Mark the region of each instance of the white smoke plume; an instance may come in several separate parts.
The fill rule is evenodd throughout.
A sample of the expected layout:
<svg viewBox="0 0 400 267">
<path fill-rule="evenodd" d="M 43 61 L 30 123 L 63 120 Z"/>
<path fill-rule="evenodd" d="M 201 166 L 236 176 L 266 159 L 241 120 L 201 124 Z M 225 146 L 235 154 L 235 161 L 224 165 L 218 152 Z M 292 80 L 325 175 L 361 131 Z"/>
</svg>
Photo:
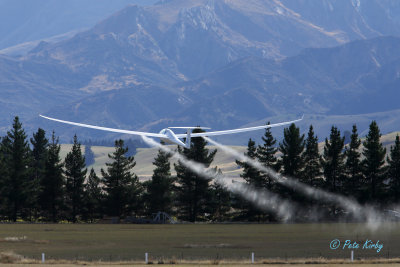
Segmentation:
<svg viewBox="0 0 400 267">
<path fill-rule="evenodd" d="M 226 182 L 228 178 L 218 173 L 213 169 L 208 169 L 202 164 L 192 161 L 175 151 L 154 141 L 153 139 L 142 136 L 143 140 L 150 146 L 159 148 L 165 152 L 170 154 L 188 168 L 200 176 L 206 179 L 213 179 L 217 183 L 224 187 L 223 188 L 241 196 L 261 209 L 272 212 L 278 216 L 282 221 L 288 221 L 294 217 L 295 211 L 298 212 L 299 209 L 295 207 L 293 203 L 287 200 L 282 199 L 278 195 L 266 190 L 258 190 L 246 184 L 237 182 L 235 183 Z"/>
<path fill-rule="evenodd" d="M 362 220 L 366 220 L 370 229 L 378 228 L 383 219 L 379 213 L 371 207 L 364 207 L 354 200 L 337 194 L 332 193 L 316 188 L 307 185 L 291 178 L 283 176 L 272 169 L 265 166 L 259 162 L 236 151 L 228 147 L 218 143 L 207 137 L 202 137 L 208 142 L 216 146 L 225 152 L 248 164 L 262 172 L 267 174 L 278 183 L 293 189 L 311 198 L 318 200 L 336 204 L 352 214 L 356 218 Z"/>
</svg>

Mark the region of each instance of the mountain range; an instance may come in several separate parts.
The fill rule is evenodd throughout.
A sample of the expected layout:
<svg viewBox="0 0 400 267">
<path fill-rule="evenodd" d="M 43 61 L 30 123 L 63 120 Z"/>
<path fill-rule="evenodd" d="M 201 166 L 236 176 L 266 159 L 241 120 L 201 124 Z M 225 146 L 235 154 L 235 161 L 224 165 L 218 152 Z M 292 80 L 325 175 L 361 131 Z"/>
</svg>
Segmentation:
<svg viewBox="0 0 400 267">
<path fill-rule="evenodd" d="M 111 1 L 105 0 L 71 0 L 67 1 L 37 0 L 33 1 L 29 0 L 0 0 L 0 37 L 0 52 L 18 53 L 18 51 L 25 47 L 24 51 L 33 46 L 39 41 L 43 39 L 57 41 L 55 40 L 64 39 L 79 31 L 92 27 L 99 21 L 130 4 L 136 4 L 147 5 L 155 3 L 157 0 L 115 0 Z M 8 47 L 7 51 L 1 51 Z"/>
<path fill-rule="evenodd" d="M 392 0 L 339 1 L 331 0 L 314 1 L 262 0 L 243 1 L 235 0 L 169 0 L 146 6 L 130 5 L 101 21 L 91 28 L 59 41 L 53 42 L 42 41 L 35 48 L 20 56 L 0 55 L 0 100 L 2 104 L 0 126 L 3 131 L 9 127 L 13 115 L 22 116 L 29 130 L 39 127 L 56 130 L 64 140 L 70 140 L 74 131 L 83 138 L 111 136 L 104 133 L 58 125 L 36 118 L 39 113 L 70 120 L 112 127 L 150 131 L 156 131 L 168 126 L 197 125 L 209 126 L 216 130 L 294 118 L 306 114 L 302 130 L 306 132 L 308 124 L 313 123 L 321 137 L 325 137 L 330 130 L 319 126 L 330 122 L 348 129 L 363 118 L 379 119 L 384 131 L 398 130 L 398 111 L 400 64 L 400 15 L 400 2 Z M 228 139 L 242 144 L 247 141 L 242 134 L 239 141 L 235 136 Z"/>
</svg>

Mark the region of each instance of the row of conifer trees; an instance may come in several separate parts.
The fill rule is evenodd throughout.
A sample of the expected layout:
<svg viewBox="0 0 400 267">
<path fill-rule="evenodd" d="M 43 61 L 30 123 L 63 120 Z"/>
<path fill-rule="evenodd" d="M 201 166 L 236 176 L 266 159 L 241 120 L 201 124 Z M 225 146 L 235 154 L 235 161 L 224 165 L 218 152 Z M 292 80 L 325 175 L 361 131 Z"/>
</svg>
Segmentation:
<svg viewBox="0 0 400 267">
<path fill-rule="evenodd" d="M 170 155 L 160 150 L 153 163 L 155 167 L 151 180 L 140 182 L 134 173 L 135 161 L 133 156 L 129 156 L 128 151 L 122 140 L 115 141 L 115 151 L 109 155 L 109 162 L 99 178 L 93 169 L 87 171 L 85 157 L 82 153 L 80 143 L 75 135 L 71 150 L 62 161 L 60 155 L 60 145 L 54 131 L 48 140 L 44 130 L 38 129 L 29 141 L 17 116 L 11 130 L 1 139 L 0 150 L 0 219 L 4 221 L 41 221 L 58 222 L 64 220 L 72 222 L 92 222 L 107 216 L 125 217 L 130 216 L 150 216 L 153 212 L 164 211 L 187 221 L 230 221 L 234 220 L 249 221 L 274 221 L 279 219 L 272 213 L 256 207 L 251 203 L 227 191 L 216 183 L 198 176 L 180 162 L 173 165 L 177 175 L 171 176 Z M 330 137 L 326 139 L 321 152 L 318 146 L 318 140 L 311 125 L 306 136 L 302 135 L 294 123 L 284 130 L 283 140 L 278 144 L 268 128 L 265 132 L 261 144 L 257 145 L 253 140 L 249 140 L 246 154 L 266 166 L 310 186 L 351 197 L 363 204 L 367 203 L 378 206 L 389 203 L 398 203 L 400 196 L 400 141 L 398 135 L 388 155 L 380 140 L 381 135 L 375 120 L 370 125 L 369 132 L 363 143 L 359 137 L 354 124 L 349 144 L 345 144 L 345 139 L 337 128 L 332 125 Z M 238 166 L 243 167 L 242 177 L 246 183 L 259 190 L 269 190 L 288 200 L 302 204 L 303 212 L 296 217 L 297 220 L 309 220 L 313 217 L 311 213 L 304 213 L 304 209 L 315 210 L 315 205 L 325 213 L 325 219 L 338 219 L 342 210 L 331 203 L 317 202 L 277 183 L 268 175 L 259 171 L 246 163 L 237 161 Z M 177 152 L 208 167 L 213 161 L 217 150 L 208 150 L 206 141 L 201 138 L 193 138 L 191 149 L 178 147 Z"/>
<path fill-rule="evenodd" d="M 376 121 L 372 121 L 367 135 L 362 141 L 358 134 L 356 125 L 353 126 L 349 142 L 345 145 L 345 138 L 337 127 L 332 126 L 329 138 L 326 138 L 322 149 L 319 148 L 318 138 L 314 133 L 312 124 L 309 128 L 307 136 L 300 134 L 300 129 L 293 124 L 284 129 L 284 137 L 281 143 L 277 144 L 269 129 L 267 129 L 263 138 L 263 144 L 257 146 L 251 138 L 248 143 L 247 156 L 255 159 L 285 176 L 295 179 L 309 186 L 347 197 L 363 205 L 375 206 L 379 210 L 383 211 L 396 205 L 400 200 L 400 142 L 398 134 L 388 154 L 380 140 L 381 134 Z M 245 163 L 236 162 L 245 169 L 242 176 L 247 182 L 257 188 L 265 188 L 298 203 L 302 208 L 296 218 L 298 220 L 310 220 L 315 217 L 313 213 L 318 209 L 323 219 L 335 220 L 350 217 L 346 210 L 322 199 L 317 201 L 309 198 L 296 191 L 278 184 L 266 174 L 262 173 Z M 248 205 L 246 218 L 276 219 L 273 215 L 263 212 Z M 276 157 L 280 152 L 280 158 Z"/>
<path fill-rule="evenodd" d="M 101 178 L 96 174 L 93 168 L 88 171 L 78 138 L 74 136 L 72 147 L 63 161 L 60 156 L 61 146 L 54 132 L 48 140 L 44 130 L 39 128 L 29 140 L 18 117 L 15 117 L 11 130 L 1 139 L 0 148 L 0 221 L 31 221 L 58 222 L 62 221 L 77 222 L 93 222 L 105 217 L 150 216 L 155 212 L 162 211 L 177 215 L 181 218 L 187 220 L 209 219 L 204 213 L 205 209 L 214 215 L 211 207 L 213 203 L 209 197 L 216 193 L 217 186 L 210 185 L 209 181 L 192 176 L 179 163 L 176 167 L 178 174 L 176 178 L 171 176 L 170 155 L 160 151 L 154 161 L 155 169 L 151 180 L 141 183 L 134 173 L 135 161 L 133 156 L 129 156 L 128 149 L 122 140 L 115 141 L 115 151 L 109 155 L 109 161 L 106 165 L 106 169 L 101 169 Z M 182 153 L 189 152 L 200 161 L 206 160 L 208 164 L 212 162 L 216 151 L 209 155 L 205 146 L 205 142 L 198 139 L 202 151 L 198 157 L 199 150 L 193 149 L 185 151 L 178 150 Z M 93 158 L 92 152 L 87 146 L 84 152 Z M 187 180 L 182 177 L 186 175 L 191 176 Z M 199 191 L 194 195 L 193 190 Z"/>
</svg>

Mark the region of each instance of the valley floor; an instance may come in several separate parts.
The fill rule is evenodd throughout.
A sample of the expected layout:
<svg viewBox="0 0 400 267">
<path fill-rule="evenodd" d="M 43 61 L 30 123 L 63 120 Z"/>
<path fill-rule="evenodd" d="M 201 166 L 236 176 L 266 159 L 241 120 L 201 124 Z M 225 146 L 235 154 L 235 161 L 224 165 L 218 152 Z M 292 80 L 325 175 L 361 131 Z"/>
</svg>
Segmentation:
<svg viewBox="0 0 400 267">
<path fill-rule="evenodd" d="M 45 253 L 47 262 L 62 263 L 86 262 L 87 264 L 99 262 L 107 263 L 129 262 L 144 263 L 145 253 L 147 252 L 152 263 L 172 263 L 176 266 L 181 263 L 223 264 L 227 262 L 246 263 L 250 262 L 251 253 L 255 252 L 255 262 L 271 264 L 296 261 L 298 265 L 302 263 L 301 258 L 309 262 L 334 263 L 336 259 L 342 263 L 349 263 L 351 251 L 354 250 L 354 260 L 367 259 L 366 263 L 377 260 L 381 262 L 391 262 L 400 263 L 400 223 L 389 223 L 379 226 L 375 229 L 367 228 L 365 224 L 345 223 L 325 223 L 323 224 L 200 224 L 168 225 L 96 224 L 0 224 L 0 253 L 3 263 L 7 263 L 6 256 L 10 257 L 12 262 L 19 262 L 26 259 L 40 264 L 42 253 Z M 365 249 L 361 247 L 369 239 L 371 243 L 382 245 L 381 250 L 372 247 Z M 343 245 L 348 240 L 359 243 L 360 247 L 351 249 Z M 333 240 L 340 240 L 341 244 L 337 249 L 330 249 Z"/>
</svg>

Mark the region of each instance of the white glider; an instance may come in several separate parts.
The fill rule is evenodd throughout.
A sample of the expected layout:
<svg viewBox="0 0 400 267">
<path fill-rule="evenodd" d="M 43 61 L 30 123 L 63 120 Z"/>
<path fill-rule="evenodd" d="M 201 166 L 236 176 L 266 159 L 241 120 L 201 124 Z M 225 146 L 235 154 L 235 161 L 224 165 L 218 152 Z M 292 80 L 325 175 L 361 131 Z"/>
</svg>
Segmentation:
<svg viewBox="0 0 400 267">
<path fill-rule="evenodd" d="M 278 123 L 252 127 L 210 132 L 194 133 L 191 132 L 192 129 L 211 129 L 204 127 L 171 127 L 163 129 L 158 133 L 152 133 L 135 131 L 118 129 L 104 127 L 73 122 L 53 118 L 41 115 L 38 116 L 50 120 L 67 124 L 83 127 L 106 131 L 126 134 L 160 138 L 163 141 L 167 143 L 176 144 L 182 146 L 186 148 L 190 148 L 191 141 L 191 137 L 196 137 L 213 136 L 245 132 L 287 125 L 293 123 L 300 121 L 304 118 L 303 117 L 296 120 Z M 172 128 L 184 129 L 188 130 L 186 134 L 176 134 L 170 129 L 174 129 Z M 181 138 L 186 138 L 185 144 L 179 139 Z"/>
</svg>

